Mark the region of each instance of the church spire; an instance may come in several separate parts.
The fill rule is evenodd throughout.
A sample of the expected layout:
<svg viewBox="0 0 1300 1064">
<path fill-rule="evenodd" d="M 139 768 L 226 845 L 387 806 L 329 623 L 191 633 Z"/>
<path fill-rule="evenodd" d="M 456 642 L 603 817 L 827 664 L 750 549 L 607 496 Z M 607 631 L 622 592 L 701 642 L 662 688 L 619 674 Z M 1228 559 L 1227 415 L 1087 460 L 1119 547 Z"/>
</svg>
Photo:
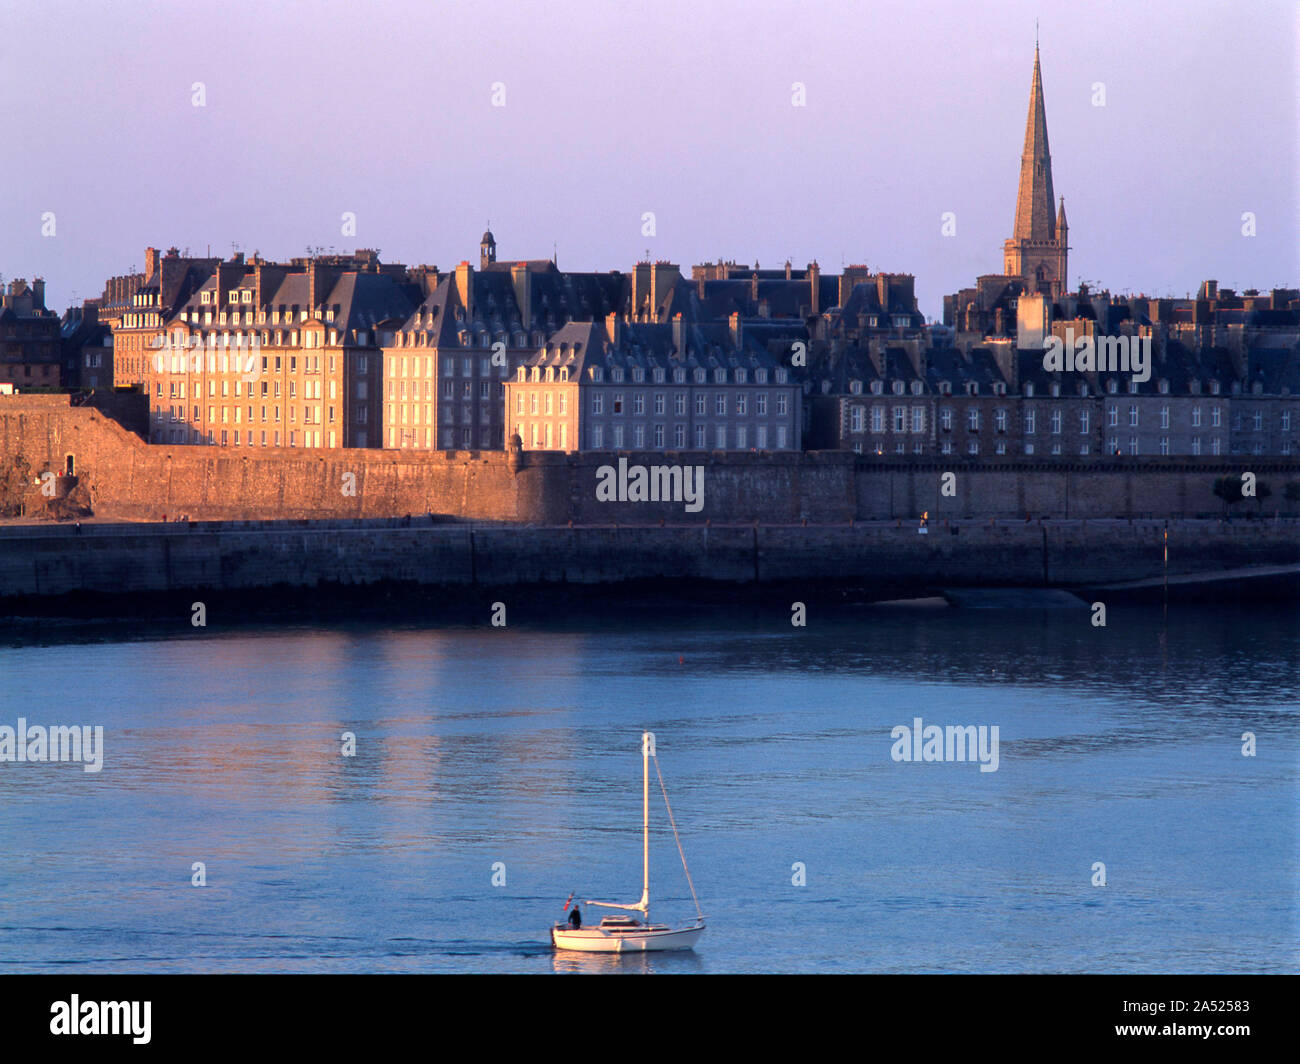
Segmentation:
<svg viewBox="0 0 1300 1064">
<path fill-rule="evenodd" d="M 1050 155 L 1038 48 L 1036 43 L 1030 97 L 1013 233 L 1013 240 L 1052 240 L 1056 235 L 1052 208 L 1053 192 Z"/>
</svg>

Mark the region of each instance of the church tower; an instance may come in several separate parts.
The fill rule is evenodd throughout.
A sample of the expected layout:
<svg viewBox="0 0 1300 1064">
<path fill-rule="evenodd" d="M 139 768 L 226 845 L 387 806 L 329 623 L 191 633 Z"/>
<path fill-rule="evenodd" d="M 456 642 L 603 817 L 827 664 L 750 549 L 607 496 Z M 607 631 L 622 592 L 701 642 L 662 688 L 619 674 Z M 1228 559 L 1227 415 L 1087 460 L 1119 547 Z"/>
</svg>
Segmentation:
<svg viewBox="0 0 1300 1064">
<path fill-rule="evenodd" d="M 1023 278 L 1027 292 L 1040 293 L 1054 299 L 1064 295 L 1067 283 L 1067 233 L 1063 196 L 1056 214 L 1038 47 L 1036 43 L 1031 91 L 1018 190 L 1013 235 L 1004 245 L 1004 274 Z"/>
</svg>

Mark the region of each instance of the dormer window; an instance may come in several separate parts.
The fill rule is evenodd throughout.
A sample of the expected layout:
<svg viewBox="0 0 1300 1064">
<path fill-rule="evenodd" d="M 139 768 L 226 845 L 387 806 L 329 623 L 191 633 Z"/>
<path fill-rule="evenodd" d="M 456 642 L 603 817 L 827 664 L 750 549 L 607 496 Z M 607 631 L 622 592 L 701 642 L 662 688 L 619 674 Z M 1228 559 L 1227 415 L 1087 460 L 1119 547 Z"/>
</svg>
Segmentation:
<svg viewBox="0 0 1300 1064">
<path fill-rule="evenodd" d="M 554 368 L 547 366 L 545 374 L 545 381 L 549 383 L 554 381 Z"/>
<path fill-rule="evenodd" d="M 911 391 L 914 396 L 919 396 L 922 392 L 922 382 L 919 380 L 915 380 L 911 382 Z"/>
<path fill-rule="evenodd" d="M 569 372 L 567 367 L 561 367 L 560 374 L 559 378 L 561 382 L 567 382 L 569 378 Z"/>
<path fill-rule="evenodd" d="M 758 368 L 755 373 L 755 379 L 757 384 L 766 384 L 768 381 L 768 374 L 766 368 Z"/>
<path fill-rule="evenodd" d="M 1128 386 L 1128 390 L 1129 394 L 1137 394 L 1138 390 L 1138 384 L 1136 381 L 1130 380 Z"/>
<path fill-rule="evenodd" d="M 1201 382 L 1197 379 L 1192 379 L 1189 383 L 1189 389 L 1192 395 L 1199 395 L 1201 391 Z"/>
<path fill-rule="evenodd" d="M 644 371 L 642 367 L 637 366 L 632 369 L 632 378 L 634 383 L 643 383 L 644 379 Z"/>
<path fill-rule="evenodd" d="M 739 384 L 743 384 L 747 382 L 747 371 L 743 368 L 737 368 L 735 371 L 735 381 Z"/>
<path fill-rule="evenodd" d="M 704 384 L 706 381 L 706 371 L 702 368 L 696 368 L 694 372 L 694 381 L 698 384 Z"/>
<path fill-rule="evenodd" d="M 726 370 L 722 368 L 717 368 L 714 375 L 715 383 L 721 384 L 726 382 Z"/>
<path fill-rule="evenodd" d="M 783 384 L 787 383 L 788 375 L 786 368 L 782 367 L 778 367 L 776 370 L 776 382 L 779 384 Z"/>
<path fill-rule="evenodd" d="M 1217 380 L 1213 380 L 1210 384 L 1211 395 L 1220 395 L 1220 382 Z"/>
<path fill-rule="evenodd" d="M 862 382 L 859 380 L 850 380 L 850 394 L 855 395 L 860 395 L 862 390 Z"/>
<path fill-rule="evenodd" d="M 1060 386 L 1059 382 L 1053 381 L 1050 385 L 1050 396 L 1057 399 L 1060 395 Z"/>
<path fill-rule="evenodd" d="M 655 384 L 662 384 L 665 380 L 665 375 L 662 367 L 655 367 L 653 371 L 653 379 Z"/>
<path fill-rule="evenodd" d="M 590 372 L 591 379 L 595 382 L 600 383 L 603 378 L 603 369 L 599 366 L 592 366 Z"/>
<path fill-rule="evenodd" d="M 527 368 L 522 365 L 518 367 L 517 374 L 517 381 L 521 382 L 525 382 L 527 377 Z"/>
<path fill-rule="evenodd" d="M 1118 388 L 1118 382 L 1113 378 L 1107 381 L 1107 392 L 1112 395 L 1117 394 Z"/>
<path fill-rule="evenodd" d="M 237 290 L 231 289 L 228 294 L 228 302 L 232 304 L 239 302 L 239 294 Z"/>
<path fill-rule="evenodd" d="M 1084 382 L 1080 382 L 1077 388 L 1077 392 L 1080 397 L 1086 397 L 1088 394 L 1088 385 Z"/>
<path fill-rule="evenodd" d="M 675 367 L 673 377 L 674 383 L 680 384 L 685 383 L 685 370 L 681 367 Z"/>
<path fill-rule="evenodd" d="M 902 395 L 904 392 L 904 382 L 901 380 L 896 380 L 892 382 L 892 390 L 895 395 Z"/>
<path fill-rule="evenodd" d="M 1026 381 L 1024 387 L 1024 394 L 1026 398 L 1033 398 L 1035 393 L 1034 383 L 1031 381 Z"/>
<path fill-rule="evenodd" d="M 540 367 L 534 365 L 531 369 L 531 378 L 532 382 L 538 382 L 540 379 Z"/>
<path fill-rule="evenodd" d="M 1169 384 L 1168 380 L 1162 379 L 1158 383 L 1158 390 L 1160 394 L 1165 395 L 1169 394 Z"/>
<path fill-rule="evenodd" d="M 611 380 L 615 383 L 622 383 L 624 379 L 624 372 L 622 367 L 614 366 L 611 371 Z"/>
<path fill-rule="evenodd" d="M 874 395 L 881 395 L 883 388 L 882 380 L 871 380 L 871 393 Z"/>
<path fill-rule="evenodd" d="M 205 305 L 210 304 L 210 299 L 211 293 L 206 290 L 200 293 L 201 303 Z"/>
</svg>

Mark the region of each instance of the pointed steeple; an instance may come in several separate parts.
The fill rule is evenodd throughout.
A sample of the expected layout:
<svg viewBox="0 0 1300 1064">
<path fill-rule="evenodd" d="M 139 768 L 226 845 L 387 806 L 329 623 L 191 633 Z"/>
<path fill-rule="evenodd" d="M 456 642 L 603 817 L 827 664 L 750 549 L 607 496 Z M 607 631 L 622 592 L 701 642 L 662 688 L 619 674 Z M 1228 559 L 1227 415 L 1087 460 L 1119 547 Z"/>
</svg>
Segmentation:
<svg viewBox="0 0 1300 1064">
<path fill-rule="evenodd" d="M 1038 48 L 1036 43 L 1031 91 L 1024 144 L 1013 234 L 1013 240 L 1052 240 L 1056 234 L 1051 202 L 1054 197 L 1052 182 L 1050 154 Z"/>
<path fill-rule="evenodd" d="M 1060 196 L 1060 203 L 1056 223 L 1056 229 L 1058 237 L 1064 240 L 1068 227 L 1064 205 L 1064 197 Z"/>
</svg>

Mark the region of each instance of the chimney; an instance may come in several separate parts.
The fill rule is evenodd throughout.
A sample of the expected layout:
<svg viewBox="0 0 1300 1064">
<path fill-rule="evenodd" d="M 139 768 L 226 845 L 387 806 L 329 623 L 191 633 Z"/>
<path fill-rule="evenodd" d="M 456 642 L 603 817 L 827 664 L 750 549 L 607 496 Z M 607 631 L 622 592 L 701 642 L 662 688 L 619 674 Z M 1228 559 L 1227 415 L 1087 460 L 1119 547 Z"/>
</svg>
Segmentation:
<svg viewBox="0 0 1300 1064">
<path fill-rule="evenodd" d="M 532 325 L 531 302 L 531 286 L 530 267 L 525 263 L 520 263 L 511 266 L 511 277 L 515 295 L 521 318 L 522 326 L 525 332 L 531 331 Z"/>
<path fill-rule="evenodd" d="M 785 263 L 785 278 L 788 282 L 792 277 L 792 263 L 787 259 Z"/>
<path fill-rule="evenodd" d="M 307 262 L 307 292 L 308 314 L 314 316 L 318 301 L 318 294 L 317 290 L 318 280 L 317 265 L 314 257 Z"/>
<path fill-rule="evenodd" d="M 820 271 L 819 264 L 814 260 L 808 267 L 808 271 L 810 286 L 810 316 L 816 316 L 820 314 Z"/>
<path fill-rule="evenodd" d="M 618 347 L 621 341 L 621 324 L 619 316 L 616 312 L 612 312 L 606 315 L 605 324 L 605 330 L 607 339 L 610 346 L 614 348 Z"/>
<path fill-rule="evenodd" d="M 659 318 L 659 309 L 673 287 L 680 278 L 680 271 L 677 265 L 664 261 L 657 261 L 651 269 L 651 288 L 650 295 L 652 320 L 657 322 Z"/>
<path fill-rule="evenodd" d="M 678 312 L 673 316 L 672 325 L 673 344 L 676 350 L 675 358 L 683 361 L 686 357 L 686 328 L 682 313 Z"/>
<path fill-rule="evenodd" d="M 729 318 L 729 323 L 731 339 L 734 347 L 738 349 L 742 346 L 743 336 L 743 329 L 739 312 L 737 311 L 731 314 Z"/>
<path fill-rule="evenodd" d="M 635 264 L 632 276 L 631 309 L 631 321 L 644 321 L 643 314 L 645 306 L 649 301 L 652 266 L 647 260 Z"/>
<path fill-rule="evenodd" d="M 758 272 L 751 273 L 750 296 L 751 302 L 757 303 L 758 299 L 759 283 Z"/>
<path fill-rule="evenodd" d="M 34 309 L 45 309 L 45 283 L 43 278 L 37 277 L 32 281 L 33 305 Z"/>
<path fill-rule="evenodd" d="M 463 261 L 456 267 L 455 274 L 456 289 L 461 304 L 464 308 L 466 322 L 472 322 L 474 318 L 473 307 L 473 269 L 468 261 Z"/>
<path fill-rule="evenodd" d="M 145 276 L 146 280 L 153 278 L 157 271 L 159 260 L 159 249 L 152 247 L 145 248 Z"/>
</svg>

